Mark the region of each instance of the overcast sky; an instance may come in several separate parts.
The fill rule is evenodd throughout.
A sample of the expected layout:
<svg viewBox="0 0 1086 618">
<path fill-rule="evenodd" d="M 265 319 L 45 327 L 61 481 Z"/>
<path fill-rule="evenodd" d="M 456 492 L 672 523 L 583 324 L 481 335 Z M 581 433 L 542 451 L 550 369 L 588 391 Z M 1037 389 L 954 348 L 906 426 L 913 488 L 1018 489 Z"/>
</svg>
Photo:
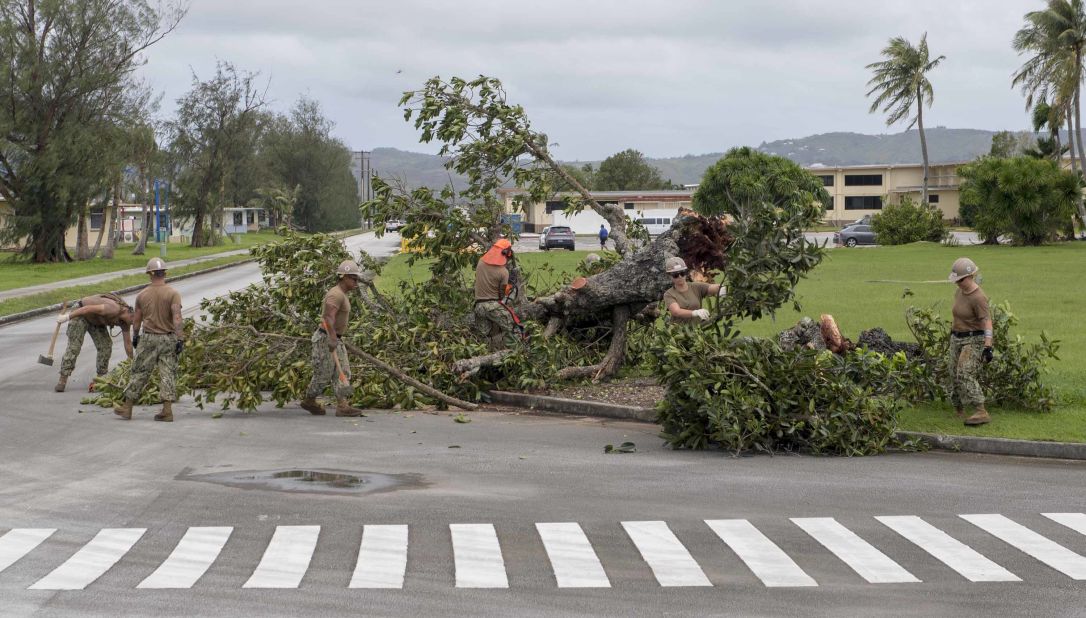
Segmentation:
<svg viewBox="0 0 1086 618">
<path fill-rule="evenodd" d="M 915 44 L 926 31 L 932 53 L 948 57 L 930 76 L 935 92 L 934 107 L 925 113 L 927 127 L 1022 129 L 1028 124 L 1021 95 L 1010 88 L 1010 74 L 1022 63 L 1009 44 L 1025 12 L 1043 7 L 1043 0 L 673 0 L 667 1 L 521 0 L 191 0 L 190 10 L 176 31 L 149 51 L 142 74 L 163 97 L 161 114 L 172 113 L 174 101 L 190 87 L 192 72 L 206 79 L 218 58 L 270 78 L 271 107 L 285 112 L 302 92 L 320 101 L 338 136 L 354 150 L 387 146 L 430 153 L 437 147 L 422 144 L 395 104 L 403 91 L 419 88 L 429 76 L 496 76 L 504 82 L 511 101 L 524 105 L 535 127 L 547 133 L 561 159 L 599 159 L 628 147 L 654 157 L 715 152 L 734 146 L 834 131 L 882 133 L 903 131 L 904 125 L 887 128 L 881 115 L 869 114 L 865 85 L 870 76 L 864 65 L 876 60 L 889 38 L 901 35 Z"/>
</svg>

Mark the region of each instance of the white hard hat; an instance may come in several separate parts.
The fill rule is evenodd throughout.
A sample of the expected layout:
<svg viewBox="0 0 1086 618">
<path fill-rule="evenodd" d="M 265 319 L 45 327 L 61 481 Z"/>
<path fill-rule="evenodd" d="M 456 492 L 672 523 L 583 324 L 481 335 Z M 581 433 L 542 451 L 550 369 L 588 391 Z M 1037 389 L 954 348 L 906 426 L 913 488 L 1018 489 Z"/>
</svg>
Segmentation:
<svg viewBox="0 0 1086 618">
<path fill-rule="evenodd" d="M 664 268 L 667 273 L 673 273 L 682 272 L 688 270 L 686 263 L 682 258 L 676 256 L 674 257 L 670 257 L 665 260 Z"/>
<path fill-rule="evenodd" d="M 362 273 L 358 264 L 352 260 L 345 260 L 337 267 L 336 274 L 340 276 L 352 275 L 360 277 Z"/>
<path fill-rule="evenodd" d="M 975 275 L 979 270 L 976 264 L 970 259 L 966 257 L 958 258 L 953 264 L 951 271 L 948 277 L 948 281 L 952 282 L 956 282 L 967 277 Z"/>
<path fill-rule="evenodd" d="M 167 266 L 165 261 L 158 257 L 154 257 L 149 260 L 147 264 L 145 272 L 150 273 L 158 271 L 167 271 Z"/>
</svg>

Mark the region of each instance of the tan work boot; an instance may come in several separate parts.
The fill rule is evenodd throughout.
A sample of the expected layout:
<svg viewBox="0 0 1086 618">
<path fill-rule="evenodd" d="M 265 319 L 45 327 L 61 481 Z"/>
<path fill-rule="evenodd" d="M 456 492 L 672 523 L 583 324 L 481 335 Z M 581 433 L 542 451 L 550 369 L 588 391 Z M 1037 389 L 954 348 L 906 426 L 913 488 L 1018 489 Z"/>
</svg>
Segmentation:
<svg viewBox="0 0 1086 618">
<path fill-rule="evenodd" d="M 160 413 L 154 415 L 153 419 L 156 421 L 169 422 L 173 422 L 172 406 L 172 402 L 164 400 L 162 409 Z"/>
<path fill-rule="evenodd" d="M 325 415 L 326 411 L 323 406 L 318 403 L 315 398 L 302 399 L 299 406 L 308 411 L 313 415 Z"/>
<path fill-rule="evenodd" d="M 65 392 L 68 376 L 60 375 L 58 382 L 53 389 L 57 392 Z"/>
<path fill-rule="evenodd" d="M 124 420 L 131 420 L 133 408 L 135 401 L 131 400 L 126 400 L 122 403 L 114 407 L 114 413 Z"/>
<path fill-rule="evenodd" d="M 336 411 L 336 417 L 355 417 L 364 416 L 363 411 L 360 409 L 352 407 L 346 399 L 341 398 L 337 400 Z"/>
<path fill-rule="evenodd" d="M 990 422 L 990 417 L 984 406 L 982 405 L 977 407 L 975 413 L 964 421 L 964 424 L 968 426 L 974 426 L 986 424 Z"/>
</svg>

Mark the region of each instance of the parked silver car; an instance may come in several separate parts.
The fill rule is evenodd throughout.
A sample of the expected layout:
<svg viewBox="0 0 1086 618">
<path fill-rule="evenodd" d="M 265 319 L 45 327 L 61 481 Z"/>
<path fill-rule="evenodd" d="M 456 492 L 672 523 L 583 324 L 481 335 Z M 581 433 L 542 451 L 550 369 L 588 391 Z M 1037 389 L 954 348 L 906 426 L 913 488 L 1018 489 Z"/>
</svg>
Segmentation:
<svg viewBox="0 0 1086 618">
<path fill-rule="evenodd" d="M 547 233 L 551 226 L 548 226 L 543 228 L 539 235 L 539 250 L 546 250 L 546 237 Z"/>
<path fill-rule="evenodd" d="M 853 224 L 846 227 L 839 232 L 835 232 L 833 238 L 834 245 L 839 246 L 854 247 L 858 245 L 872 245 L 877 244 L 877 236 L 870 225 L 858 224 Z"/>
</svg>

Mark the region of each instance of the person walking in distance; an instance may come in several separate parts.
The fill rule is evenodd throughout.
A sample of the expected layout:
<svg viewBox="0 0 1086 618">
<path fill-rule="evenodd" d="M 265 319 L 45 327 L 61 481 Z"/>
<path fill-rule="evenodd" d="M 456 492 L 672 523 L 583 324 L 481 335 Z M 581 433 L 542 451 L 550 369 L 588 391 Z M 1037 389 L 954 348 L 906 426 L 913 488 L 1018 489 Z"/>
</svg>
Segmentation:
<svg viewBox="0 0 1086 618">
<path fill-rule="evenodd" d="M 176 401 L 176 374 L 178 358 L 184 346 L 181 294 L 165 282 L 167 264 L 158 257 L 149 260 L 146 270 L 150 277 L 150 285 L 140 292 L 135 301 L 132 344 L 136 351 L 128 384 L 124 392 L 124 402 L 114 407 L 114 412 L 124 420 L 131 420 L 133 407 L 141 395 L 156 366 L 159 372 L 160 383 L 159 392 L 162 403 L 162 411 L 154 416 L 154 421 L 173 422 L 172 402 Z"/>
<path fill-rule="evenodd" d="M 687 324 L 694 323 L 698 320 L 706 321 L 710 319 L 709 311 L 701 307 L 703 299 L 708 296 L 724 297 L 726 293 L 726 287 L 720 284 L 713 284 L 701 282 L 687 281 L 688 268 L 683 259 L 679 257 L 670 257 L 665 260 L 665 270 L 672 278 L 673 286 L 664 293 L 663 302 L 672 322 L 680 324 Z"/>
<path fill-rule="evenodd" d="M 598 234 L 602 251 L 606 248 L 606 242 L 608 238 L 608 231 L 604 224 L 601 224 L 600 229 Z"/>
<path fill-rule="evenodd" d="M 949 343 L 948 366 L 950 398 L 958 418 L 964 418 L 964 425 L 973 426 L 989 423 L 991 419 L 986 409 L 984 394 L 979 382 L 981 364 L 990 362 L 993 358 L 993 326 L 988 299 L 975 279 L 980 268 L 970 259 L 962 257 L 954 262 L 948 280 L 957 285 L 952 308 L 953 318 Z M 967 406 L 973 409 L 973 414 L 965 418 L 965 410 Z"/>
<path fill-rule="evenodd" d="M 76 303 L 76 308 L 57 317 L 58 324 L 68 323 L 66 332 L 68 341 L 66 350 L 61 363 L 59 380 L 54 390 L 62 393 L 66 388 L 68 378 L 72 374 L 86 334 L 90 335 L 97 352 L 96 363 L 96 376 L 103 376 L 107 373 L 113 345 L 109 329 L 115 327 L 120 329 L 126 353 L 130 360 L 133 356 L 133 348 L 131 338 L 131 327 L 134 320 L 134 308 L 130 307 L 119 295 L 113 293 L 86 296 Z"/>
<path fill-rule="evenodd" d="M 312 377 L 300 406 L 314 415 L 326 415 L 326 409 L 316 399 L 327 386 L 331 385 L 336 398 L 336 417 L 356 417 L 362 415 L 362 410 L 353 407 L 348 403 L 353 390 L 350 382 L 350 364 L 342 338 L 348 328 L 351 304 L 348 294 L 359 287 L 359 280 L 362 273 L 358 264 L 351 260 L 345 260 L 335 270 L 339 280 L 325 295 L 322 305 L 321 323 L 312 336 L 311 362 L 313 371 Z"/>
<path fill-rule="evenodd" d="M 487 339 L 489 352 L 495 352 L 508 347 L 514 325 L 512 317 L 503 302 L 510 279 L 510 274 L 506 264 L 513 254 L 513 250 L 510 241 L 504 238 L 496 241 L 480 259 L 477 265 L 474 290 L 475 298 L 474 314 L 476 319 L 476 329 Z"/>
</svg>

